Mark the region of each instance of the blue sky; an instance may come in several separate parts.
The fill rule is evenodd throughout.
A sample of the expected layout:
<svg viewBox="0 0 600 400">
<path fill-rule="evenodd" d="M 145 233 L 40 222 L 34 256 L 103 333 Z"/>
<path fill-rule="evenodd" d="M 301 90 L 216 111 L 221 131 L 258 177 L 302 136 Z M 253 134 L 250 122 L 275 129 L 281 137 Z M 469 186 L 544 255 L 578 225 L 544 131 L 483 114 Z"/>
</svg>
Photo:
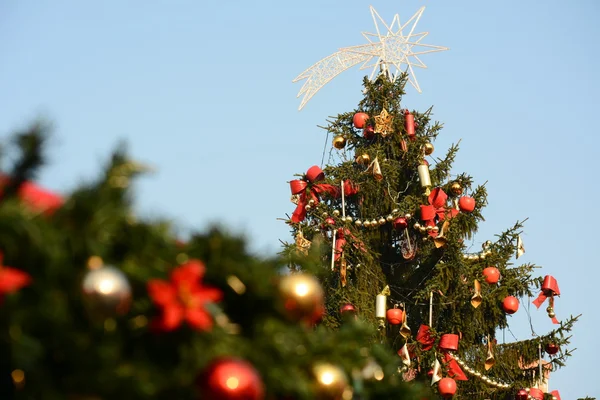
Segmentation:
<svg viewBox="0 0 600 400">
<path fill-rule="evenodd" d="M 287 226 L 278 219 L 293 211 L 287 181 L 320 161 L 326 136 L 318 127 L 328 116 L 353 109 L 361 98 L 362 71 L 355 68 L 335 78 L 298 113 L 300 85 L 290 81 L 307 67 L 341 47 L 365 43 L 360 31 L 373 31 L 368 2 L 332 0 L 291 3 L 280 1 L 228 2 L 112 0 L 85 2 L 60 0 L 0 1 L 0 132 L 3 136 L 41 116 L 55 123 L 55 135 L 49 150 L 50 164 L 39 177 L 43 185 L 64 193 L 85 179 L 93 177 L 122 138 L 128 142 L 132 156 L 155 167 L 157 172 L 138 181 L 136 200 L 143 215 L 171 217 L 183 230 L 200 229 L 215 221 L 248 236 L 255 252 L 272 253 L 279 249 L 278 239 L 289 240 Z M 594 298 L 600 278 L 596 259 L 595 200 L 600 194 L 596 181 L 598 140 L 597 123 L 600 61 L 598 55 L 600 4 L 593 0 L 528 2 L 422 1 L 411 0 L 392 2 L 379 0 L 371 3 L 388 22 L 398 12 L 403 22 L 422 5 L 428 6 L 417 29 L 431 32 L 424 42 L 447 46 L 452 50 L 422 57 L 429 69 L 416 71 L 423 93 L 409 89 L 404 101 L 408 108 L 423 110 L 434 104 L 435 117 L 446 126 L 436 145 L 437 154 L 462 138 L 455 172 L 469 171 L 479 183 L 488 182 L 489 202 L 474 248 L 520 219 L 529 218 L 523 237 L 527 252 L 521 260 L 544 266 L 539 275 L 552 274 L 558 279 L 562 294 L 555 307 L 559 317 L 584 313 L 574 333 L 573 346 L 578 348 L 568 367 L 553 374 L 549 384 L 567 399 L 598 394 L 596 375 L 598 302 Z M 511 331 L 519 340 L 531 337 L 525 306 L 512 317 Z M 544 310 L 531 309 L 535 331 L 542 333 L 552 328 Z"/>
</svg>

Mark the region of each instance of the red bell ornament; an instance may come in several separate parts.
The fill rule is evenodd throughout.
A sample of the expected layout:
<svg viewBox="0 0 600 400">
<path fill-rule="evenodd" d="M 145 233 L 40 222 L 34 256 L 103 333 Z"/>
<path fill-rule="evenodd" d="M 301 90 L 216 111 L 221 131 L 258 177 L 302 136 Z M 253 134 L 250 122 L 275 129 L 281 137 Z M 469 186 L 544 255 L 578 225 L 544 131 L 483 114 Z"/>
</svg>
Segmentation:
<svg viewBox="0 0 600 400">
<path fill-rule="evenodd" d="M 200 376 L 198 380 L 199 387 L 202 398 L 214 400 L 263 400 L 265 397 L 264 385 L 259 375 L 253 366 L 246 361 L 232 358 L 225 358 L 217 360 L 210 364 Z"/>
<path fill-rule="evenodd" d="M 404 217 L 398 217 L 393 221 L 393 225 L 394 229 L 399 230 L 407 228 L 408 224 L 406 218 Z"/>
<path fill-rule="evenodd" d="M 468 196 L 464 196 L 459 199 L 459 208 L 462 212 L 466 212 L 469 213 L 473 211 L 475 207 L 476 203 L 474 198 Z"/>
<path fill-rule="evenodd" d="M 453 397 L 456 392 L 457 388 L 457 385 L 455 380 L 451 378 L 446 377 L 441 379 L 438 384 L 438 389 L 440 394 L 445 398 L 449 398 Z"/>
<path fill-rule="evenodd" d="M 388 309 L 386 315 L 387 321 L 392 325 L 398 325 L 402 323 L 404 318 L 404 311 L 396 306 L 395 304 L 394 308 Z"/>
<path fill-rule="evenodd" d="M 512 296 L 507 296 L 503 301 L 502 305 L 504 310 L 507 314 L 513 314 L 518 311 L 519 305 L 519 301 L 516 297 Z"/>
<path fill-rule="evenodd" d="M 494 267 L 490 266 L 491 267 L 488 267 L 483 270 L 483 274 L 486 282 L 487 283 L 491 285 L 493 284 L 497 284 L 500 278 L 500 273 L 498 269 Z"/>
<path fill-rule="evenodd" d="M 525 389 L 521 389 L 516 393 L 515 398 L 515 400 L 528 400 L 528 394 L 526 390 Z"/>
<path fill-rule="evenodd" d="M 375 134 L 375 131 L 373 126 L 369 125 L 365 127 L 363 131 L 363 137 L 369 140 L 374 138 Z"/>
<path fill-rule="evenodd" d="M 355 127 L 359 129 L 363 129 L 365 126 L 366 122 L 369 118 L 369 117 L 366 113 L 360 112 L 353 115 L 353 123 Z"/>
<path fill-rule="evenodd" d="M 407 110 L 405 110 L 405 128 L 407 135 L 408 136 L 410 140 L 415 140 L 416 136 L 415 130 L 415 126 L 414 115 L 412 114 Z"/>
<path fill-rule="evenodd" d="M 554 343 L 550 343 L 546 345 L 545 349 L 546 353 L 550 355 L 554 355 L 558 353 L 559 349 L 559 346 Z"/>
</svg>

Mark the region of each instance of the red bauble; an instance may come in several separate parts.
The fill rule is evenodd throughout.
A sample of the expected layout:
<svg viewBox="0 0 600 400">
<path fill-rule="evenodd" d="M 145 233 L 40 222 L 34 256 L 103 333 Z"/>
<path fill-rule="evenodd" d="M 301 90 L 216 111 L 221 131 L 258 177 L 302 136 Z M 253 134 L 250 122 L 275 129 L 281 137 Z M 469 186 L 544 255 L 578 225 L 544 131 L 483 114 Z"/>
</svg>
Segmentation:
<svg viewBox="0 0 600 400">
<path fill-rule="evenodd" d="M 464 196 L 459 199 L 459 207 L 461 211 L 466 212 L 471 212 L 474 210 L 475 206 L 475 201 L 472 197 L 466 196 Z"/>
<path fill-rule="evenodd" d="M 349 303 L 347 303 L 341 307 L 340 312 L 343 318 L 351 318 L 357 315 L 357 311 L 355 307 L 355 306 Z"/>
<path fill-rule="evenodd" d="M 547 354 L 552 355 L 556 354 L 559 350 L 559 346 L 553 343 L 550 343 L 546 345 L 545 350 Z"/>
<path fill-rule="evenodd" d="M 370 126 L 366 126 L 363 131 L 363 135 L 366 139 L 370 140 L 371 139 L 375 136 L 374 127 L 369 125 Z"/>
<path fill-rule="evenodd" d="M 491 284 L 497 284 L 500 278 L 500 273 L 498 269 L 494 267 L 490 266 L 491 267 L 488 267 L 483 270 L 483 274 L 485 278 L 486 283 Z"/>
<path fill-rule="evenodd" d="M 445 398 L 449 398 L 453 396 L 456 392 L 457 388 L 457 385 L 454 379 L 446 377 L 446 378 L 441 379 L 438 384 L 438 389 L 440 394 Z"/>
<path fill-rule="evenodd" d="M 392 309 L 388 309 L 386 314 L 387 320 L 390 324 L 394 325 L 398 325 L 402 323 L 404 315 L 404 311 L 402 309 L 396 308 L 390 308 Z"/>
<path fill-rule="evenodd" d="M 525 389 L 521 389 L 516 393 L 515 398 L 515 400 L 527 400 L 528 398 L 528 394 L 526 390 Z"/>
<path fill-rule="evenodd" d="M 335 224 L 335 220 L 331 217 L 327 217 L 325 221 L 327 223 L 325 224 L 333 225 Z"/>
<path fill-rule="evenodd" d="M 513 314 L 518 310 L 519 306 L 519 301 L 516 297 L 512 296 L 507 296 L 503 301 L 502 305 L 504 310 L 507 314 Z"/>
<path fill-rule="evenodd" d="M 405 229 L 408 225 L 407 221 L 405 217 L 397 217 L 393 222 L 393 227 L 398 230 Z"/>
<path fill-rule="evenodd" d="M 365 126 L 366 121 L 370 118 L 369 117 L 366 113 L 358 112 L 360 113 L 356 113 L 353 117 L 353 123 L 355 127 L 359 129 L 363 129 Z"/>
<path fill-rule="evenodd" d="M 200 393 L 202 398 L 214 400 L 261 400 L 265 398 L 263 382 L 257 372 L 251 364 L 242 360 L 231 358 L 223 358 L 215 361 L 208 366 L 199 378 Z"/>
</svg>

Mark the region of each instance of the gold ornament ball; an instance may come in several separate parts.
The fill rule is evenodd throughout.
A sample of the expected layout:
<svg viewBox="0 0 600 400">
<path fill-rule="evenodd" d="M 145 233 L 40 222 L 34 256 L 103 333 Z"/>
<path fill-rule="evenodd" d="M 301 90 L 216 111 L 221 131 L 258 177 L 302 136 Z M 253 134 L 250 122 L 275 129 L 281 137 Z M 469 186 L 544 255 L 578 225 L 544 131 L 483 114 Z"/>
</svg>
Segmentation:
<svg viewBox="0 0 600 400">
<path fill-rule="evenodd" d="M 377 220 L 373 219 L 372 221 L 371 219 L 371 227 L 373 227 L 377 226 L 378 223 Z"/>
<path fill-rule="evenodd" d="M 382 217 L 378 220 L 379 225 L 384 225 L 386 223 L 386 219 Z"/>
<path fill-rule="evenodd" d="M 338 135 L 333 140 L 333 147 L 339 150 L 344 148 L 346 144 L 346 140 L 344 136 Z"/>
<path fill-rule="evenodd" d="M 548 306 L 546 310 L 548 314 L 548 315 L 550 318 L 554 318 L 555 317 L 555 313 L 553 309 L 553 308 L 554 307 Z"/>
<path fill-rule="evenodd" d="M 424 144 L 423 148 L 425 155 L 430 155 L 434 152 L 434 148 L 433 144 L 432 144 L 428 142 Z"/>
<path fill-rule="evenodd" d="M 388 215 L 386 218 L 387 222 L 392 222 L 394 219 L 393 215 Z"/>
<path fill-rule="evenodd" d="M 359 227 L 363 225 L 362 221 L 360 220 L 356 220 L 355 223 L 355 225 Z"/>
<path fill-rule="evenodd" d="M 352 222 L 352 217 L 350 216 L 346 216 L 345 221 L 345 222 L 350 223 Z"/>
<path fill-rule="evenodd" d="M 336 216 L 336 217 L 340 215 L 340 211 L 339 210 L 335 210 L 331 213 L 335 216 Z"/>
<path fill-rule="evenodd" d="M 416 222 L 413 226 L 414 228 L 418 230 L 418 229 L 422 228 L 421 227 L 420 223 Z"/>
<path fill-rule="evenodd" d="M 310 211 L 312 207 L 310 207 L 312 206 L 308 204 L 305 206 L 305 210 L 308 211 Z"/>
<path fill-rule="evenodd" d="M 311 275 L 302 273 L 298 273 L 282 277 L 278 286 L 279 292 L 283 302 L 283 306 L 287 315 L 295 321 L 306 320 L 310 321 L 318 319 L 322 315 L 324 304 L 324 292 L 322 287 L 317 278 Z"/>
<path fill-rule="evenodd" d="M 365 228 L 369 228 L 371 224 L 372 223 L 368 220 L 364 221 L 363 225 Z"/>
<path fill-rule="evenodd" d="M 310 199 L 308 202 L 309 205 L 313 206 L 315 204 L 315 200 L 314 199 Z"/>
<path fill-rule="evenodd" d="M 364 165 L 368 165 L 369 164 L 371 160 L 369 154 L 365 153 L 361 155 L 356 159 L 356 160 L 358 164 Z"/>
<path fill-rule="evenodd" d="M 463 190 L 462 185 L 458 182 L 454 182 L 453 184 L 452 182 L 451 189 L 452 193 L 456 195 L 461 195 Z"/>
<path fill-rule="evenodd" d="M 132 299 L 132 292 L 130 284 L 124 273 L 115 267 L 107 266 L 103 266 L 99 268 L 88 270 L 85 275 L 82 282 L 82 292 L 85 304 L 92 315 L 106 318 L 124 315 L 129 311 Z"/>
<path fill-rule="evenodd" d="M 352 393 L 345 373 L 340 367 L 326 363 L 320 363 L 313 366 L 313 371 L 316 381 L 315 387 L 316 391 L 317 399 L 322 400 L 342 400 L 351 399 Z"/>
</svg>

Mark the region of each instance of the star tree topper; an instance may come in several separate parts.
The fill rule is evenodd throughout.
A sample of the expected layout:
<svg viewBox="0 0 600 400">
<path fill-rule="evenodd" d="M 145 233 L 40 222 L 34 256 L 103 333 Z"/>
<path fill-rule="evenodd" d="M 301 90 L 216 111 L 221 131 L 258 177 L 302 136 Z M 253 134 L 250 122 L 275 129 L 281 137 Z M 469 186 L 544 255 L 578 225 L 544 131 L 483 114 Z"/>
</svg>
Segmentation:
<svg viewBox="0 0 600 400">
<path fill-rule="evenodd" d="M 313 65 L 296 77 L 292 82 L 296 82 L 307 79 L 296 97 L 304 96 L 298 110 L 303 108 L 306 104 L 319 90 L 340 73 L 358 64 L 362 63 L 361 69 L 373 68 L 370 79 L 374 77 L 379 69 L 386 72 L 392 80 L 397 79 L 400 74 L 406 70 L 409 76 L 409 81 L 420 94 L 421 90 L 412 67 L 428 68 L 418 57 L 424 54 L 448 50 L 449 48 L 421 43 L 429 32 L 413 33 L 426 7 L 422 7 L 406 22 L 401 25 L 398 13 L 394 17 L 389 27 L 371 5 L 370 9 L 375 25 L 376 33 L 361 32 L 370 43 L 366 44 L 342 48 Z M 402 32 L 412 23 L 412 25 L 406 35 Z M 395 69 L 394 74 L 390 70 L 391 66 Z M 381 29 L 379 23 L 383 25 Z M 401 67 L 406 64 L 406 68 Z"/>
</svg>

